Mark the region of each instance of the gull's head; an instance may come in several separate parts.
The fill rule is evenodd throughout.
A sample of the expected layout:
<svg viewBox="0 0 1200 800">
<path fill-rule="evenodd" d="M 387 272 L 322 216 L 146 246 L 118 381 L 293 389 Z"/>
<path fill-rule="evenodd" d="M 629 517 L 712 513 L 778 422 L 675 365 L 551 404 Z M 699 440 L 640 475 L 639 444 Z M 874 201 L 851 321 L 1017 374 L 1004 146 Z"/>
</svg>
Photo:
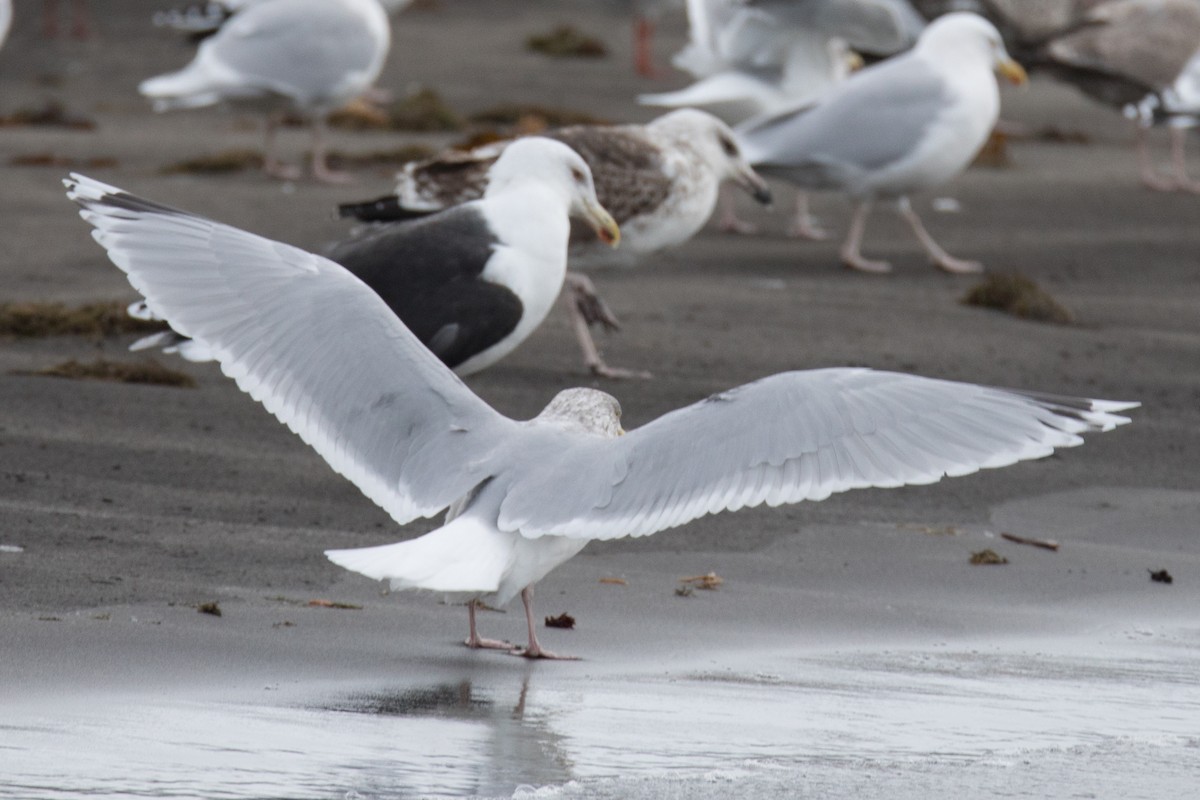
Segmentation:
<svg viewBox="0 0 1200 800">
<path fill-rule="evenodd" d="M 739 142 L 733 130 L 724 122 L 711 114 L 697 109 L 685 108 L 665 114 L 646 126 L 656 132 L 660 132 L 689 147 L 698 154 L 705 166 L 714 171 L 720 180 L 732 180 L 760 203 L 768 206 L 772 200 L 771 192 L 763 178 L 756 173 L 744 156 Z"/>
<path fill-rule="evenodd" d="M 580 387 L 564 390 L 558 393 L 535 420 L 546 422 L 555 422 L 593 434 L 608 438 L 625 434 L 620 424 L 621 408 L 619 402 L 613 396 L 598 390 Z"/>
<path fill-rule="evenodd" d="M 979 60 L 1015 85 L 1026 84 L 1028 78 L 1024 68 L 1009 55 L 1000 33 L 993 24 L 978 14 L 967 12 L 954 12 L 939 17 L 923 31 L 916 46 L 918 50 L 929 53 L 949 69 L 955 69 L 962 59 Z"/>
<path fill-rule="evenodd" d="M 544 137 L 526 137 L 515 141 L 508 145 L 489 171 L 488 186 L 485 195 L 489 196 L 521 186 L 539 185 L 562 199 L 569 215 L 582 219 L 591 227 L 602 241 L 616 248 L 620 240 L 620 231 L 617 223 L 597 199 L 592 172 L 582 157 L 567 145 Z"/>
</svg>

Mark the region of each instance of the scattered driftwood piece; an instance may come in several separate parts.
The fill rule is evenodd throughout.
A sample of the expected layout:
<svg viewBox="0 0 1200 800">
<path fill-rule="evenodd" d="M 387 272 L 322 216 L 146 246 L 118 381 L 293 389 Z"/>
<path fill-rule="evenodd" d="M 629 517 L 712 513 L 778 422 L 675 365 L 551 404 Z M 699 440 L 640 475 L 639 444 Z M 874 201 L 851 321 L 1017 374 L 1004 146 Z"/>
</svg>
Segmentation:
<svg viewBox="0 0 1200 800">
<path fill-rule="evenodd" d="M 202 603 L 196 606 L 198 612 L 204 614 L 220 617 L 222 616 L 222 612 L 220 608 L 219 603 L 215 601 Z"/>
<path fill-rule="evenodd" d="M 337 602 L 325 599 L 314 599 L 307 602 L 307 606 L 312 607 L 349 610 L 362 610 L 363 606 L 349 603 Z"/>
<path fill-rule="evenodd" d="M 679 579 L 680 583 L 686 584 L 698 589 L 709 590 L 716 590 L 725 582 L 714 572 L 710 572 L 706 574 L 688 577 Z"/>
<path fill-rule="evenodd" d="M 561 25 L 546 33 L 531 35 L 526 39 L 526 48 L 531 51 L 557 58 L 571 57 L 578 58 L 601 58 L 607 56 L 607 49 L 601 41 L 582 32 L 570 25 Z"/>
<path fill-rule="evenodd" d="M 1074 314 L 1030 279 L 1018 273 L 994 273 L 988 275 L 968 291 L 961 301 L 965 304 L 999 310 L 1023 319 L 1060 324 L 1070 324 L 1075 322 Z"/>
<path fill-rule="evenodd" d="M 972 565 L 998 565 L 1009 564 L 1008 559 L 1002 556 L 990 549 L 986 549 L 971 554 L 969 561 Z"/>
<path fill-rule="evenodd" d="M 628 585 L 628 581 L 618 577 L 601 577 L 598 583 L 610 585 L 619 585 L 624 586 Z"/>
<path fill-rule="evenodd" d="M 1000 535 L 1003 539 L 1020 544 L 1028 545 L 1056 552 L 1060 549 L 1060 545 L 1057 541 L 1047 540 L 1025 537 L 1006 532 L 1002 532 Z"/>
<path fill-rule="evenodd" d="M 565 612 L 557 616 L 550 616 L 546 617 L 544 622 L 546 627 L 572 630 L 575 626 L 575 618 Z"/>
<path fill-rule="evenodd" d="M 1160 583 L 1169 584 L 1173 584 L 1173 576 L 1165 569 L 1155 571 L 1153 570 L 1149 570 L 1151 581 Z"/>
</svg>

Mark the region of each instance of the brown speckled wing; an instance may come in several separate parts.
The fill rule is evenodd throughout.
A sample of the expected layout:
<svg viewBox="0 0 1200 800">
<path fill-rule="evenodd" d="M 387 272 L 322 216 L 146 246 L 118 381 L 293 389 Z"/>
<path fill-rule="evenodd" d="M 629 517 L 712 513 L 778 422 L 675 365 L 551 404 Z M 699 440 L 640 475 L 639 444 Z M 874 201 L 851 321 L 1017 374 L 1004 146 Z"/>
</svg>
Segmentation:
<svg viewBox="0 0 1200 800">
<path fill-rule="evenodd" d="M 592 170 L 598 199 L 620 225 L 636 217 L 651 212 L 663 203 L 671 191 L 672 180 L 664 171 L 664 162 L 660 148 L 638 131 L 623 127 L 574 126 L 543 134 L 565 143 L 581 155 Z"/>
<path fill-rule="evenodd" d="M 493 148 L 485 155 L 474 152 L 449 151 L 415 165 L 408 171 L 416 196 L 421 203 L 433 208 L 447 208 L 481 197 L 487 185 L 488 171 L 499 155 Z"/>
</svg>

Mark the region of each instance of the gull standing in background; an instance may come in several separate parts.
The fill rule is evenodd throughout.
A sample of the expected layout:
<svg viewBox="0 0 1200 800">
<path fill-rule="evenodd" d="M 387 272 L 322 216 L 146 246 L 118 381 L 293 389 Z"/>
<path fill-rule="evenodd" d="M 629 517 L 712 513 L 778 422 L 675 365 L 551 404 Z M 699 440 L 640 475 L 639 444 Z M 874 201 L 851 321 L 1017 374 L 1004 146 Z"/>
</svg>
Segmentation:
<svg viewBox="0 0 1200 800">
<path fill-rule="evenodd" d="M 682 244 L 698 232 L 712 215 L 722 182 L 733 181 L 764 205 L 772 200 L 768 187 L 743 158 L 733 131 L 716 117 L 696 109 L 682 109 L 664 115 L 644 125 L 586 125 L 566 127 L 539 134 L 566 143 L 585 159 L 594 177 L 597 197 L 622 228 L 622 250 L 641 255 Z M 408 163 L 398 175 L 395 192 L 377 199 L 339 206 L 341 215 L 372 222 L 411 218 L 476 198 L 486 190 L 491 164 L 512 143 L 504 140 L 465 152 L 451 150 L 429 159 Z M 588 277 L 573 270 L 567 274 L 568 308 L 586 365 L 594 374 L 614 378 L 648 376 L 644 373 L 606 365 L 590 333 L 588 324 L 599 322 L 616 329 L 617 319 L 598 297 Z"/>
<path fill-rule="evenodd" d="M 1066 31 L 1042 46 L 1031 64 L 1078 88 L 1093 99 L 1120 110 L 1135 123 L 1135 148 L 1142 185 L 1157 191 L 1200 191 L 1200 185 L 1188 178 L 1184 156 L 1184 144 L 1191 114 L 1200 109 L 1195 74 L 1187 71 L 1200 50 L 1200 3 L 1195 0 L 1104 0 L 1073 21 Z M 1166 176 L 1158 174 L 1148 148 L 1148 133 L 1152 124 L 1169 122 L 1174 174 Z"/>
<path fill-rule="evenodd" d="M 952 257 L 931 238 L 907 199 L 911 193 L 942 184 L 964 171 L 984 143 L 999 117 L 999 95 L 994 69 L 1018 84 L 1026 81 L 1025 71 L 1009 57 L 996 27 L 978 15 L 963 12 L 943 15 L 924 29 L 914 49 L 858 72 L 815 102 L 749 121 L 737 129 L 745 157 L 764 174 L 775 175 L 805 189 L 843 191 L 856 202 L 848 236 L 841 250 L 841 260 L 847 267 L 873 273 L 889 272 L 890 264 L 862 257 L 861 241 L 872 203 L 879 198 L 893 199 L 935 265 L 951 273 L 981 272 L 982 264 Z"/>
<path fill-rule="evenodd" d="M 138 91 L 153 100 L 156 110 L 203 107 L 225 102 L 254 107 L 268 112 L 264 161 L 267 173 L 288 179 L 299 177 L 299 171 L 282 164 L 275 155 L 275 137 L 280 112 L 291 109 L 309 116 L 313 130 L 312 172 L 323 181 L 343 181 L 347 176 L 331 171 L 327 162 L 326 115 L 367 91 L 381 72 L 391 42 L 388 18 L 377 0 L 261 0 L 239 11 L 200 44 L 194 60 L 181 71 L 145 80 Z"/>
<path fill-rule="evenodd" d="M 583 220 L 604 241 L 616 247 L 620 229 L 597 200 L 590 171 L 579 155 L 560 142 L 531 136 L 514 143 L 490 166 L 487 187 L 483 197 L 407 223 L 379 226 L 334 247 L 328 256 L 372 288 L 424 345 L 461 376 L 489 367 L 513 351 L 541 324 L 561 292 L 566 271 L 570 216 Z M 205 344 L 169 330 L 136 341 L 131 350 L 162 347 L 192 361 L 210 361 L 216 357 Z M 138 318 L 156 318 L 143 301 L 130 308 Z"/>
<path fill-rule="evenodd" d="M 401 589 L 426 589 L 468 602 L 470 647 L 500 647 L 533 658 L 554 658 L 537 640 L 532 585 L 595 539 L 646 536 L 722 510 L 818 500 L 848 489 L 923 484 L 1051 454 L 1055 448 L 1078 445 L 1084 432 L 1109 430 L 1129 420 L 1116 413 L 1136 405 L 1005 390 L 865 369 L 824 369 L 779 374 L 714 395 L 625 434 L 617 399 L 593 389 L 565 389 L 532 421 L 514 421 L 491 408 L 421 344 L 371 289 L 340 266 L 313 254 L 138 198 L 88 178 L 73 176 L 65 183 L 98 241 L 155 313 L 211 349 L 225 372 L 400 524 L 446 512 L 446 525 L 411 541 L 325 553 L 335 563 Z M 506 603 L 519 593 L 525 606 L 529 644 L 522 649 L 480 637 L 474 620 L 477 602 Z"/>
<path fill-rule="evenodd" d="M 889 55 L 912 46 L 924 24 L 905 0 L 809 0 L 799 3 L 776 0 L 688 0 L 689 43 L 672 62 L 698 80 L 678 91 L 640 95 L 639 103 L 650 106 L 703 108 L 732 124 L 815 100 L 845 79 L 863 60 L 852 48 L 879 55 Z M 801 190 L 796 193 L 796 207 L 788 235 L 814 240 L 826 238 L 809 216 L 807 193 Z M 720 230 L 751 234 L 756 227 L 736 217 L 732 197 L 726 192 L 721 201 Z"/>
</svg>

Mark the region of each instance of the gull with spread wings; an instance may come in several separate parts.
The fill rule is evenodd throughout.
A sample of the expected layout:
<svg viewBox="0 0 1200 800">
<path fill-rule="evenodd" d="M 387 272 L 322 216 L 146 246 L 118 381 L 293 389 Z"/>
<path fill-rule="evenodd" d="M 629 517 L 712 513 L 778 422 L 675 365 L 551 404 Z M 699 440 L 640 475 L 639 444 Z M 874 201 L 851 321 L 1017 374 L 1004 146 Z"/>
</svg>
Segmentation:
<svg viewBox="0 0 1200 800">
<path fill-rule="evenodd" d="M 531 421 L 512 421 L 487 405 L 414 336 L 368 286 L 329 259 L 139 198 L 80 175 L 65 182 L 97 240 L 154 312 L 209 348 L 227 374 L 401 524 L 447 511 L 445 526 L 410 541 L 326 553 L 335 563 L 397 587 L 437 591 L 468 602 L 471 647 L 502 647 L 529 657 L 554 658 L 537 642 L 532 607 L 532 585 L 592 540 L 649 535 L 719 511 L 820 499 L 848 489 L 923 484 L 1047 455 L 1059 447 L 1078 445 L 1084 432 L 1109 430 L 1129 420 L 1118 413 L 1138 405 L 1007 390 L 858 368 L 839 368 L 781 373 L 717 394 L 624 433 L 617 399 L 593 389 L 567 389 Z M 474 623 L 477 602 L 506 603 L 519 593 L 524 601 L 530 641 L 525 649 L 481 638 Z"/>
</svg>

